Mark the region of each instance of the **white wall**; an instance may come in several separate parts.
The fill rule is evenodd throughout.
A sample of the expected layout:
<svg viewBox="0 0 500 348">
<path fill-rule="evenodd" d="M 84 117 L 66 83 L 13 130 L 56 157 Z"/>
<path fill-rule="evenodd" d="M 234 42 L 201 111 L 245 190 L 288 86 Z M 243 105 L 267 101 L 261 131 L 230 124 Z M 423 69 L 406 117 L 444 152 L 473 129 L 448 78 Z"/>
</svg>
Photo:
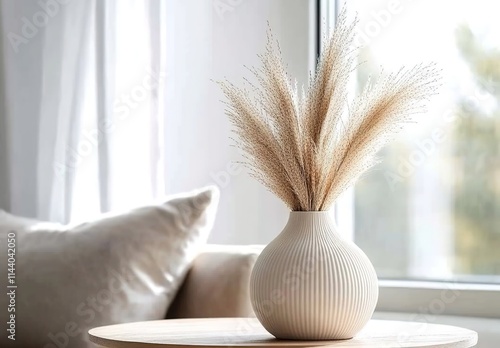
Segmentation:
<svg viewBox="0 0 500 348">
<path fill-rule="evenodd" d="M 242 159 L 237 150 L 232 147 L 230 125 L 224 114 L 224 108 L 220 100 L 222 96 L 213 80 L 220 80 L 226 77 L 233 82 L 240 83 L 251 74 L 242 66 L 259 66 L 257 54 L 263 52 L 266 41 L 267 20 L 279 42 L 290 71 L 302 84 L 307 81 L 309 70 L 314 64 L 314 0 L 249 0 L 233 1 L 179 0 L 168 2 L 167 9 L 168 58 L 167 81 L 167 108 L 169 114 L 165 123 L 166 175 L 168 192 L 176 192 L 207 184 L 216 184 L 221 189 L 221 201 L 217 220 L 210 242 L 217 243 L 252 244 L 269 242 L 283 228 L 288 216 L 286 207 L 259 184 L 248 176 L 246 170 L 241 169 L 239 174 L 230 175 L 227 170 L 231 163 Z"/>
</svg>

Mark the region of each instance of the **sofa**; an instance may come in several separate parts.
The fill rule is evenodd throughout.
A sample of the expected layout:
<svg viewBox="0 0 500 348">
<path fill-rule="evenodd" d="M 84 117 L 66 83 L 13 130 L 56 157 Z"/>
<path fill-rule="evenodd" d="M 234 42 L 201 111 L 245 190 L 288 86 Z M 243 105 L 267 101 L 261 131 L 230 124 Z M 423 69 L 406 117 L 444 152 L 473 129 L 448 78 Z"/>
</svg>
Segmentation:
<svg viewBox="0 0 500 348">
<path fill-rule="evenodd" d="M 88 340 L 88 330 L 94 327 L 131 322 L 175 318 L 250 316 L 254 315 L 249 300 L 249 281 L 252 268 L 262 246 L 227 246 L 206 244 L 216 215 L 218 192 L 214 187 L 199 190 L 166 198 L 159 203 L 132 209 L 124 212 L 104 214 L 92 220 L 68 225 L 29 219 L 0 210 L 0 245 L 8 246 L 9 252 L 0 253 L 0 261 L 9 267 L 0 269 L 0 286 L 7 288 L 8 283 L 17 287 L 10 296 L 0 297 L 0 307 L 8 309 L 0 317 L 8 326 L 8 335 L 0 336 L 0 347 L 22 347 L 26 348 L 53 347 L 89 348 L 93 346 Z"/>
</svg>

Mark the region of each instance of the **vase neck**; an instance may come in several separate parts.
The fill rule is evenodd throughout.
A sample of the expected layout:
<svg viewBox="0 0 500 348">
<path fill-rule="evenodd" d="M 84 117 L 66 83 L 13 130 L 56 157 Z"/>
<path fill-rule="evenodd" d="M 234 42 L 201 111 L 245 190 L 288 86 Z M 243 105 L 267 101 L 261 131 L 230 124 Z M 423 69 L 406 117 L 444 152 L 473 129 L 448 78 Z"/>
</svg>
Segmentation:
<svg viewBox="0 0 500 348">
<path fill-rule="evenodd" d="M 319 221 L 323 222 L 334 223 L 333 212 L 331 211 L 290 211 L 289 218 L 290 221 L 294 220 L 298 222 L 299 221 Z"/>
<path fill-rule="evenodd" d="M 333 217 L 333 213 L 328 211 L 315 212 L 311 212 L 291 211 L 289 217 L 286 229 L 293 233 L 305 234 L 309 234 L 313 233 L 319 235 L 325 234 L 332 235 L 338 235 L 336 225 Z"/>
</svg>

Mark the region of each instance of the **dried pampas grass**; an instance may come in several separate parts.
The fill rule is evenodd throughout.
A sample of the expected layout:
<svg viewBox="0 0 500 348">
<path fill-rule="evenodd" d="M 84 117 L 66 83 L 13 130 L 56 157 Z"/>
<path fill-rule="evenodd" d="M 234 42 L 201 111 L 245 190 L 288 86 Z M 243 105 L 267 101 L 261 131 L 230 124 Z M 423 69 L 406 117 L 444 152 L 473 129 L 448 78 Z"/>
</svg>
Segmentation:
<svg viewBox="0 0 500 348">
<path fill-rule="evenodd" d="M 348 103 L 348 84 L 356 59 L 356 51 L 353 47 L 356 22 L 348 23 L 345 10 L 339 15 L 333 35 L 328 39 L 324 39 L 324 49 L 320 57 L 315 74 L 311 77 L 308 90 L 299 92 L 297 86 L 287 73 L 278 44 L 274 44 L 270 34 L 264 54 L 260 56 L 263 66 L 259 69 L 250 69 L 257 79 L 257 87 L 247 81 L 251 89 L 237 87 L 227 81 L 219 83 L 227 99 L 226 113 L 233 125 L 238 138 L 236 145 L 244 151 L 245 163 L 252 175 L 285 203 L 293 211 L 320 211 L 329 209 L 339 195 L 378 162 L 375 154 L 399 132 L 404 124 L 413 120 L 415 114 L 424 112 L 426 103 L 432 95 L 436 94 L 439 78 L 439 72 L 434 65 L 420 65 L 388 75 L 376 84 L 368 83 L 360 94 L 352 103 Z"/>
</svg>

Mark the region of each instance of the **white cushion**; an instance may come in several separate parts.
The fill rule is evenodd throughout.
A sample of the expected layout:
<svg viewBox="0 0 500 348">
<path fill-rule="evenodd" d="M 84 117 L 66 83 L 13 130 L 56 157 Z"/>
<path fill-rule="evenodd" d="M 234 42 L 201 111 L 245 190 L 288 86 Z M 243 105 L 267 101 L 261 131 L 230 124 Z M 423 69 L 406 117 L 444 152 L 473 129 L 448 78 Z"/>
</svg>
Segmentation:
<svg viewBox="0 0 500 348">
<path fill-rule="evenodd" d="M 92 327 L 125 322 L 162 319 L 180 286 L 191 263 L 206 241 L 214 219 L 218 200 L 218 192 L 215 187 L 194 193 L 170 199 L 162 204 L 139 208 L 123 214 L 105 216 L 97 220 L 72 227 L 48 223 L 39 223 L 10 215 L 0 211 L 0 259 L 1 265 L 0 284 L 3 293 L 7 287 L 7 241 L 10 231 L 16 234 L 15 312 L 8 313 L 9 297 L 4 295 L 0 296 L 1 322 L 8 323 L 10 314 L 15 314 L 15 343 L 6 337 L 11 334 L 4 331 L 0 337 L 0 347 L 58 347 L 92 347 L 87 338 L 87 330 Z"/>
</svg>

